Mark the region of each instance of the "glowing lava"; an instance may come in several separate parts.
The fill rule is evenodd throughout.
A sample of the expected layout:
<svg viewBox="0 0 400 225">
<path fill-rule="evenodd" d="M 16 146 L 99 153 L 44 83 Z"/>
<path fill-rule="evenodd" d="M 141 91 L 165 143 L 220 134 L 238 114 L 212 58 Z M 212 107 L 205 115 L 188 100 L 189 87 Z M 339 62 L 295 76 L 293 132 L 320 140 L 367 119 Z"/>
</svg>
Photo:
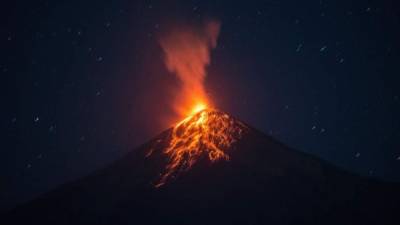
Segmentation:
<svg viewBox="0 0 400 225">
<path fill-rule="evenodd" d="M 191 112 L 191 115 L 193 115 L 201 111 L 206 109 L 207 107 L 206 105 L 202 103 L 197 103 L 199 104 L 196 104 L 193 108 Z"/>
<path fill-rule="evenodd" d="M 169 161 L 159 181 L 155 186 L 158 187 L 164 184 L 172 176 L 176 176 L 178 173 L 189 170 L 201 157 L 206 157 L 213 162 L 220 160 L 229 160 L 229 155 L 227 151 L 232 144 L 241 137 L 242 133 L 247 129 L 245 125 L 226 114 L 213 109 L 203 109 L 197 113 L 186 118 L 173 127 L 168 146 L 164 151 L 164 154 L 168 155 Z"/>
</svg>

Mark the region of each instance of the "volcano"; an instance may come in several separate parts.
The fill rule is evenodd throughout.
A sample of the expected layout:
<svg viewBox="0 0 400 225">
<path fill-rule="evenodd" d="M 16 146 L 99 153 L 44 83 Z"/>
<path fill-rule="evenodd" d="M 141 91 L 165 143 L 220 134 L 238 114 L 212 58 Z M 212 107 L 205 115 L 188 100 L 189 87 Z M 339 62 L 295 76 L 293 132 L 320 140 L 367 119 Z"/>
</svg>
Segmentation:
<svg viewBox="0 0 400 225">
<path fill-rule="evenodd" d="M 108 166 L 74 182 L 68 183 L 30 202 L 19 206 L 5 215 L 5 224 L 175 224 L 305 224 L 400 224 L 398 213 L 400 203 L 400 185 L 363 177 L 347 172 L 313 156 L 294 150 L 225 113 L 215 110 L 205 109 L 187 118 L 143 145 L 133 150 L 125 156 Z"/>
</svg>

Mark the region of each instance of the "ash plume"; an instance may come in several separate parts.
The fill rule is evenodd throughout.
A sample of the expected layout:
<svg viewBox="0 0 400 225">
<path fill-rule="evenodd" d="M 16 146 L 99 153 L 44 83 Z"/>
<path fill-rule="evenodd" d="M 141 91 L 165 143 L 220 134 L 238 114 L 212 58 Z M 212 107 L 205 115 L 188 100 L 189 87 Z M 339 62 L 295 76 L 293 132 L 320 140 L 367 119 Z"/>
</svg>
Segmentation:
<svg viewBox="0 0 400 225">
<path fill-rule="evenodd" d="M 181 82 L 181 86 L 175 97 L 173 106 L 176 113 L 181 116 L 187 115 L 194 104 L 198 103 L 209 104 L 204 87 L 204 80 L 206 76 L 206 68 L 210 61 L 210 50 L 216 47 L 220 28 L 220 23 L 217 21 L 208 21 L 199 27 L 181 26 L 178 28 L 173 29 L 163 35 L 159 40 L 160 45 L 164 53 L 164 61 L 168 71 L 176 75 Z"/>
</svg>

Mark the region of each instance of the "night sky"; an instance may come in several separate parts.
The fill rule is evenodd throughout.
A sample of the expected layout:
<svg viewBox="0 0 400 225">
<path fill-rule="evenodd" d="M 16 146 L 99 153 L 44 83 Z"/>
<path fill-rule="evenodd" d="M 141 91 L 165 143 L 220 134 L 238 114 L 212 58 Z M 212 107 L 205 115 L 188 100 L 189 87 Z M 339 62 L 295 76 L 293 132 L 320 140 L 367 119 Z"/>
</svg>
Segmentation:
<svg viewBox="0 0 400 225">
<path fill-rule="evenodd" d="M 160 33 L 170 26 L 182 24 L 195 25 L 211 17 L 221 22 L 221 29 L 217 47 L 213 51 L 206 81 L 207 92 L 217 108 L 230 114 L 292 147 L 319 157 L 352 172 L 385 180 L 400 181 L 400 10 L 395 1 L 338 0 L 282 1 L 268 1 L 233 3 L 229 1 L 96 1 L 40 1 L 20 2 L 1 6 L 2 25 L 0 35 L 0 71 L 5 90 L 1 121 L 5 131 L 0 160 L 0 209 L 7 209 L 67 182 L 83 176 L 112 162 L 169 127 L 171 113 L 171 92 L 178 87 L 177 79 L 164 67 L 162 51 L 158 42 Z"/>
</svg>

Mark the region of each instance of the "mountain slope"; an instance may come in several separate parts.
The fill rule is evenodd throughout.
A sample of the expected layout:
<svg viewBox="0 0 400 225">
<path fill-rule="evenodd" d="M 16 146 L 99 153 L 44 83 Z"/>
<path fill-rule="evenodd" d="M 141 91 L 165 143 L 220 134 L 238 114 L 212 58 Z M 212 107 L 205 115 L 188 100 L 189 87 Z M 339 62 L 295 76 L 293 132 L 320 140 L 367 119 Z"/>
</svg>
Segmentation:
<svg viewBox="0 0 400 225">
<path fill-rule="evenodd" d="M 6 224 L 175 224 L 362 224 L 400 224 L 400 220 L 395 216 L 400 208 L 400 185 L 380 182 L 350 174 L 309 155 L 291 149 L 224 113 L 216 111 L 206 111 L 204 117 L 200 114 L 178 124 L 109 166 L 75 182 L 67 184 L 31 202 L 16 208 L 5 216 Z M 183 153 L 177 158 L 177 149 L 181 149 Z M 190 146 L 190 151 L 180 146 Z M 172 140 L 184 137 L 177 142 Z"/>
</svg>

